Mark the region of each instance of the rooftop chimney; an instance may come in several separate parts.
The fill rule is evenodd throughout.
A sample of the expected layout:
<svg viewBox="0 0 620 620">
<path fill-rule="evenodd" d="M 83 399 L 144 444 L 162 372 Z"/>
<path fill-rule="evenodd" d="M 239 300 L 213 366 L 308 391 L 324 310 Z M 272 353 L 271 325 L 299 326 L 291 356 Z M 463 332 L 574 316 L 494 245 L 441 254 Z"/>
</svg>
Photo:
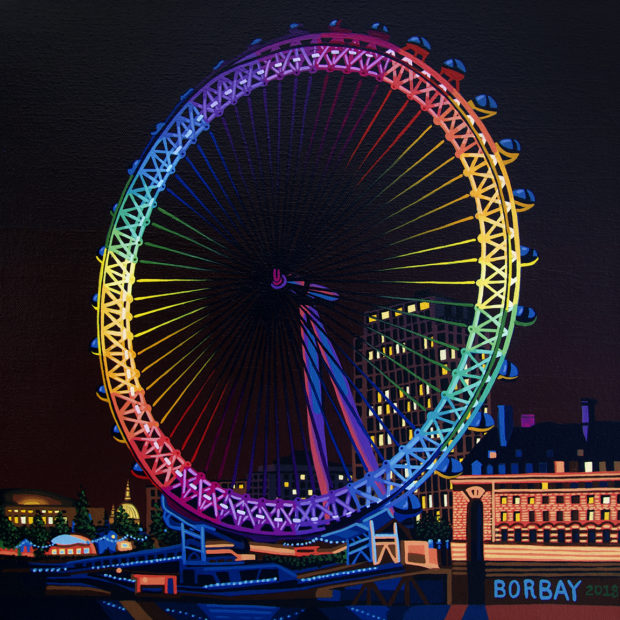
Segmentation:
<svg viewBox="0 0 620 620">
<path fill-rule="evenodd" d="M 595 410 L 596 400 L 589 398 L 581 398 L 581 423 L 583 435 L 586 442 L 589 441 L 589 437 L 591 433 L 592 427 L 595 421 Z"/>
<path fill-rule="evenodd" d="M 521 414 L 521 427 L 524 428 L 529 428 L 534 426 L 535 424 L 535 414 Z"/>
</svg>

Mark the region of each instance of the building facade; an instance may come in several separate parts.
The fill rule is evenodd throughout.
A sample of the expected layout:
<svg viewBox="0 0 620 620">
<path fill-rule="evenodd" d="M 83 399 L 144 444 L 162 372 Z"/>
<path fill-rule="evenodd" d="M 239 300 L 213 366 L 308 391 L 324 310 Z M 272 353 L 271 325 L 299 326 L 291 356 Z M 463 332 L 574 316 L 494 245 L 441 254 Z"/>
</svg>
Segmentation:
<svg viewBox="0 0 620 620">
<path fill-rule="evenodd" d="M 464 305 L 455 304 L 446 300 L 430 299 L 428 300 L 365 314 L 365 335 L 356 342 L 356 365 L 361 370 L 355 373 L 356 402 L 362 420 L 370 435 L 371 439 L 387 459 L 394 455 L 399 445 L 413 439 L 414 427 L 419 427 L 426 421 L 426 414 L 438 405 L 443 390 L 447 389 L 450 381 L 450 371 L 458 365 L 459 351 L 466 343 L 472 310 Z M 434 474 L 420 487 L 418 494 L 423 510 L 450 524 L 452 519 L 452 493 L 450 480 Z M 483 434 L 468 430 L 451 455 L 461 461 Z M 352 470 L 357 479 L 366 473 L 356 453 L 352 448 Z M 490 398 L 480 409 L 486 414 L 490 413 Z"/>
<path fill-rule="evenodd" d="M 55 517 L 60 511 L 65 517 L 70 527 L 76 514 L 75 500 L 55 494 L 43 491 L 28 489 L 8 489 L 0 492 L 0 504 L 3 508 L 5 514 L 16 526 L 32 525 L 36 511 L 40 512 L 46 527 L 53 527 Z M 88 507 L 94 526 L 103 526 L 105 509 L 101 507 Z"/>
</svg>

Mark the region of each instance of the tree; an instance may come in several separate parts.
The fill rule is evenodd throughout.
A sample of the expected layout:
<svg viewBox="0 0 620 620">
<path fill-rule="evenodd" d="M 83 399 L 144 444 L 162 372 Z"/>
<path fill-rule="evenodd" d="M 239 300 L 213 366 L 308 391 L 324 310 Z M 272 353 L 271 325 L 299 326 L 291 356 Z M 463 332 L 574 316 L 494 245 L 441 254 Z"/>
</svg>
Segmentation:
<svg viewBox="0 0 620 620">
<path fill-rule="evenodd" d="M 50 539 L 50 534 L 45 525 L 40 511 L 36 511 L 34 516 L 32 525 L 28 529 L 28 538 L 33 544 L 35 548 L 35 555 L 38 557 L 43 555 L 45 548 L 49 547 Z"/>
<path fill-rule="evenodd" d="M 92 522 L 92 518 L 88 509 L 88 502 L 85 491 L 81 487 L 76 502 L 76 514 L 73 520 L 73 532 L 84 536 L 88 538 L 93 539 L 96 535 L 96 530 Z"/>
<path fill-rule="evenodd" d="M 66 518 L 62 512 L 58 511 L 55 516 L 53 525 L 52 530 L 52 538 L 56 536 L 70 533 L 70 529 Z"/>
<path fill-rule="evenodd" d="M 164 521 L 162 507 L 157 505 L 153 511 L 152 516 L 150 536 L 158 541 L 159 546 L 168 546 L 178 544 L 180 541 L 180 537 L 178 532 L 168 529 Z"/>
<path fill-rule="evenodd" d="M 136 537 L 140 536 L 140 530 L 139 525 L 134 522 L 128 515 L 122 505 L 119 505 L 115 512 L 114 517 L 113 530 L 121 537 L 125 536 Z"/>
<path fill-rule="evenodd" d="M 440 520 L 433 514 L 424 512 L 419 520 L 415 525 L 412 532 L 412 538 L 416 540 L 447 540 L 451 539 L 452 533 L 451 528 L 448 523 Z"/>
<path fill-rule="evenodd" d="M 7 548 L 12 548 L 22 539 L 21 534 L 19 529 L 8 517 L 5 513 L 2 507 L 0 515 L 0 546 Z"/>
</svg>

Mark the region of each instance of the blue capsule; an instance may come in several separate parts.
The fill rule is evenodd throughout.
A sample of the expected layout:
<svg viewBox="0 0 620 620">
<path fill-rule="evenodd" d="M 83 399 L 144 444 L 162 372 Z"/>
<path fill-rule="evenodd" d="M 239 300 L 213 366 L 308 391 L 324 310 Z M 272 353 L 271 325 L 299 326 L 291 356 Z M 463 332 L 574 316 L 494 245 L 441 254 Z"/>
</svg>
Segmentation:
<svg viewBox="0 0 620 620">
<path fill-rule="evenodd" d="M 99 354 L 99 347 L 98 338 L 94 338 L 90 343 L 90 348 L 91 352 L 97 355 Z"/>
<path fill-rule="evenodd" d="M 441 476 L 445 478 L 452 478 L 457 476 L 463 473 L 463 466 L 461 462 L 457 459 L 453 457 L 449 457 L 439 464 L 437 468 L 437 473 Z"/>
<path fill-rule="evenodd" d="M 522 266 L 530 266 L 536 263 L 539 259 L 539 255 L 537 250 L 529 248 L 525 246 L 520 247 L 521 258 L 521 262 Z"/>
<path fill-rule="evenodd" d="M 474 98 L 474 102 L 476 106 L 484 110 L 493 111 L 497 111 L 498 107 L 496 100 L 492 96 L 484 94 L 481 94 Z"/>
<path fill-rule="evenodd" d="M 256 38 L 249 44 L 252 46 L 258 45 L 262 43 L 262 39 L 260 38 Z"/>
<path fill-rule="evenodd" d="M 224 60 L 220 60 L 213 68 L 214 71 L 218 70 L 224 63 Z"/>
<path fill-rule="evenodd" d="M 371 27 L 371 29 L 379 32 L 388 33 L 388 29 L 386 25 L 376 22 Z"/>
<path fill-rule="evenodd" d="M 475 414 L 469 427 L 470 430 L 476 431 L 485 432 L 489 430 L 495 426 L 494 418 L 488 413 L 478 410 L 479 411 Z"/>
<path fill-rule="evenodd" d="M 510 153 L 519 153 L 521 150 L 521 146 L 519 142 L 515 139 L 501 139 L 498 144 L 501 148 Z"/>
<path fill-rule="evenodd" d="M 464 75 L 466 72 L 466 68 L 463 62 L 459 59 L 455 58 L 452 58 L 444 61 L 443 66 L 445 67 L 461 73 Z"/>
<path fill-rule="evenodd" d="M 96 292 L 91 298 L 91 304 L 96 307 L 98 303 L 98 295 Z"/>
<path fill-rule="evenodd" d="M 533 308 L 529 307 L 522 306 L 518 306 L 515 321 L 517 325 L 522 326 L 531 326 L 536 322 L 537 318 L 537 313 Z"/>
<path fill-rule="evenodd" d="M 501 380 L 514 380 L 518 378 L 519 374 L 517 366 L 513 363 L 508 361 L 509 360 L 504 360 L 499 372 L 498 379 Z"/>
<path fill-rule="evenodd" d="M 105 246 L 101 246 L 98 251 L 98 252 L 97 256 L 102 259 L 104 256 L 106 250 Z"/>
<path fill-rule="evenodd" d="M 430 42 L 424 37 L 413 36 L 408 39 L 408 43 L 411 43 L 420 47 L 430 52 L 431 48 Z"/>
<path fill-rule="evenodd" d="M 100 385 L 97 390 L 97 394 L 102 397 L 105 398 L 107 398 L 107 393 L 104 385 Z"/>
</svg>

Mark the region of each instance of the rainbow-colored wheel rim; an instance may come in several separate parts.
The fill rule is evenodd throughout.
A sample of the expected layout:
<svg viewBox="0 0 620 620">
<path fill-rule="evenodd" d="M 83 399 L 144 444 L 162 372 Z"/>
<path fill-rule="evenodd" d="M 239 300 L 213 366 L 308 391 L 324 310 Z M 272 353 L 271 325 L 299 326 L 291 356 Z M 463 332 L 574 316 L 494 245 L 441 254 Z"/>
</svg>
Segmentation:
<svg viewBox="0 0 620 620">
<path fill-rule="evenodd" d="M 443 463 L 466 430 L 498 375 L 515 325 L 521 266 L 515 201 L 506 168 L 512 157 L 510 145 L 498 146 L 482 123 L 485 107 L 465 100 L 458 90 L 461 66 L 448 62 L 440 73 L 426 63 L 423 47 L 412 45 L 401 48 L 378 36 L 335 31 L 323 33 L 294 32 L 290 37 L 267 45 L 257 44 L 235 62 L 216 69 L 201 87 L 187 95 L 166 122 L 157 131 L 147 150 L 134 166 L 114 214 L 102 259 L 98 293 L 98 346 L 107 400 L 124 439 L 143 471 L 173 502 L 193 517 L 250 537 L 298 538 L 316 534 L 384 511 L 415 489 Z M 414 117 L 408 106 L 443 134 L 443 148 L 451 149 L 452 164 L 460 166 L 459 181 L 468 185 L 459 216 L 441 225 L 446 231 L 459 225 L 461 220 L 476 228 L 476 236 L 412 253 L 445 252 L 464 245 L 475 248 L 475 256 L 460 260 L 435 261 L 432 268 L 440 271 L 457 262 L 476 269 L 476 278 L 464 282 L 475 294 L 466 343 L 448 374 L 449 383 L 422 425 L 390 457 L 360 478 L 324 494 L 289 500 L 255 497 L 223 486 L 198 469 L 170 437 L 161 412 L 142 380 L 145 370 L 135 317 L 146 315 L 137 302 L 150 296 L 138 294 L 145 248 L 152 219 L 156 217 L 162 193 L 203 133 L 207 133 L 259 88 L 274 89 L 287 80 L 301 80 L 315 74 L 330 76 L 379 86 L 382 95 L 391 92 L 405 111 L 402 119 Z M 399 281 L 398 289 L 447 284 L 423 279 Z M 198 276 L 188 288 L 197 299 L 208 299 Z M 215 256 L 216 242 L 207 236 L 201 238 L 207 248 L 205 256 Z M 175 370 L 160 380 L 172 384 Z M 400 263 L 394 269 L 403 271 L 413 266 Z M 165 312 L 176 312 L 169 303 Z M 195 312 L 184 307 L 180 314 Z"/>
</svg>

